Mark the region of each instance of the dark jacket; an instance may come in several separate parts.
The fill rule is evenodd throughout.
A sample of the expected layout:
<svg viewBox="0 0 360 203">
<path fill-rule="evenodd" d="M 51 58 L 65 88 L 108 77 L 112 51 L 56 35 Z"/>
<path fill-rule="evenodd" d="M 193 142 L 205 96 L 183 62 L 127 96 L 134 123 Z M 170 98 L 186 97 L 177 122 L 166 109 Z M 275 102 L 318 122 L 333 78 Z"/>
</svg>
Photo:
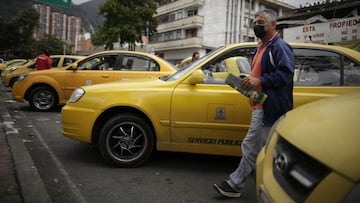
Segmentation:
<svg viewBox="0 0 360 203">
<path fill-rule="evenodd" d="M 281 36 L 276 36 L 273 40 L 269 42 L 267 49 L 265 51 L 261 60 L 261 76 L 260 78 L 263 91 L 269 96 L 263 105 L 264 113 L 263 122 L 265 126 L 270 126 L 282 115 L 293 108 L 293 88 L 294 62 L 294 58 L 293 51 L 289 44 L 279 37 Z"/>
</svg>

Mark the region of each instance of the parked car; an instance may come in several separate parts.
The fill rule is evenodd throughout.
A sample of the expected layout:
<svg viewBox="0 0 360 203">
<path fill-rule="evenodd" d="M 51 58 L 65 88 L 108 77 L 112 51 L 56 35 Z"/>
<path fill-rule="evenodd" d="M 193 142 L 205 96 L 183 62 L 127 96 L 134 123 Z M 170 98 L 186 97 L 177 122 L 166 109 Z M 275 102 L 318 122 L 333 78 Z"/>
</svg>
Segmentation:
<svg viewBox="0 0 360 203">
<path fill-rule="evenodd" d="M 12 88 L 15 83 L 18 79 L 20 75 L 28 73 L 36 70 L 35 60 L 29 60 L 28 62 L 22 65 L 16 65 L 9 68 L 5 69 L 3 76 L 2 74 L 3 80 L 3 82 L 6 87 L 10 87 Z M 82 56 L 70 55 L 51 55 L 50 57 L 52 61 L 51 67 L 54 68 L 61 68 L 69 65 L 82 58 L 84 58 Z"/>
<path fill-rule="evenodd" d="M 33 109 L 39 111 L 50 111 L 59 105 L 62 105 L 66 103 L 74 89 L 80 86 L 108 82 L 118 80 L 126 80 L 134 78 L 157 77 L 169 75 L 177 71 L 177 68 L 164 60 L 154 55 L 141 52 L 123 51 L 109 51 L 99 52 L 86 57 L 79 61 L 66 67 L 62 68 L 47 70 L 37 71 L 21 75 L 13 87 L 12 91 L 13 99 L 20 102 L 28 101 Z"/>
<path fill-rule="evenodd" d="M 189 66 L 167 77 L 124 81 L 80 87 L 75 90 L 67 103 L 62 109 L 62 132 L 64 136 L 84 142 L 97 145 L 104 159 L 110 163 L 120 167 L 127 167 L 138 166 L 146 162 L 153 150 L 197 153 L 232 156 L 241 156 L 240 144 L 248 130 L 251 114 L 251 110 L 247 98 L 228 85 L 224 83 L 224 70 L 228 74 L 234 69 L 226 66 L 228 60 L 239 56 L 244 57 L 251 61 L 251 57 L 256 48 L 257 43 L 240 43 L 219 48 L 202 57 Z M 297 43 L 292 45 L 295 54 L 296 68 L 294 95 L 295 107 L 320 99 L 346 93 L 360 88 L 359 74 L 360 68 L 360 53 L 349 49 L 329 45 L 301 44 Z M 310 69 L 318 76 L 310 75 Z"/>
<path fill-rule="evenodd" d="M 25 63 L 28 61 L 25 59 L 15 59 L 8 61 L 0 64 L 0 71 L 2 75 L 2 71 L 8 67 L 15 65 L 20 65 Z"/>
<path fill-rule="evenodd" d="M 273 127 L 270 133 L 266 144 L 259 154 L 257 159 L 256 182 L 257 193 L 259 202 L 301 202 L 308 203 L 313 202 L 342 203 L 360 202 L 360 152 L 359 148 L 360 140 L 360 110 L 359 106 L 360 96 L 360 91 L 350 93 L 335 97 L 319 100 L 315 102 L 301 106 L 289 112 L 278 121 Z"/>
</svg>

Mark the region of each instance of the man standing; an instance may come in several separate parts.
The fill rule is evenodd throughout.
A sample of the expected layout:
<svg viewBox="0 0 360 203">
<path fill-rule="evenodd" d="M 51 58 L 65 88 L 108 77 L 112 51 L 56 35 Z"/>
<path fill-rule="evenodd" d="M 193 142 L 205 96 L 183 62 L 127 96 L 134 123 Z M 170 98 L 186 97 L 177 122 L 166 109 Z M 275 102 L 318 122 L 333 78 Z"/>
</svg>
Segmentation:
<svg viewBox="0 0 360 203">
<path fill-rule="evenodd" d="M 44 51 L 44 53 L 38 56 L 35 62 L 37 70 L 43 70 L 50 69 L 51 67 L 51 63 L 52 63 L 50 58 L 49 55 L 48 51 Z"/>
<path fill-rule="evenodd" d="M 258 44 L 258 48 L 253 59 L 252 66 L 252 70 L 250 76 L 244 79 L 242 86 L 245 88 L 255 87 L 267 94 L 268 98 L 262 105 L 256 103 L 250 99 L 250 104 L 252 108 L 252 115 L 249 129 L 244 139 L 241 144 L 242 152 L 242 157 L 238 166 L 235 171 L 230 174 L 228 179 L 218 184 L 214 184 L 214 188 L 222 195 L 228 197 L 241 197 L 241 191 L 245 186 L 246 177 L 255 169 L 257 155 L 264 145 L 270 129 L 273 123 L 282 115 L 293 108 L 293 86 L 294 64 L 294 58 L 292 48 L 284 41 L 280 37 L 276 30 L 276 13 L 272 10 L 259 10 L 255 15 L 254 28 L 254 33 L 259 39 Z"/>
</svg>

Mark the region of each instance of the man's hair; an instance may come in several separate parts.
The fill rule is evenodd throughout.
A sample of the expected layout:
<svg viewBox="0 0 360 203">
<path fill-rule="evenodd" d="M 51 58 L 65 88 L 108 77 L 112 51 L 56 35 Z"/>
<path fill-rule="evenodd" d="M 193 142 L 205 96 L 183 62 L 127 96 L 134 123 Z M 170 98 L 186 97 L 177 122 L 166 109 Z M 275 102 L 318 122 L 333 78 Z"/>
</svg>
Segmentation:
<svg viewBox="0 0 360 203">
<path fill-rule="evenodd" d="M 260 10 L 255 13 L 255 17 L 262 15 L 264 15 L 264 13 L 267 21 L 268 22 L 276 21 L 274 22 L 276 22 L 277 15 L 275 11 L 271 9 L 262 9 L 264 10 Z"/>
<path fill-rule="evenodd" d="M 196 52 L 193 53 L 192 57 L 196 57 L 194 56 L 200 53 L 196 51 Z"/>
</svg>

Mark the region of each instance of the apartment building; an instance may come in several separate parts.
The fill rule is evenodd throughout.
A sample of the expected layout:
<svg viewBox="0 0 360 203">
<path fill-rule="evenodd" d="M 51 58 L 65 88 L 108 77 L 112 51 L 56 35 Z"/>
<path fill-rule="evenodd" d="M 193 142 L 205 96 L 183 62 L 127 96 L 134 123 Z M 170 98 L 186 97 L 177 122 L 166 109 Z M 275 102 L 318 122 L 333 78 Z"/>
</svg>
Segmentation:
<svg viewBox="0 0 360 203">
<path fill-rule="evenodd" d="M 34 4 L 33 7 L 34 8 L 37 10 L 40 15 L 39 22 L 39 26 L 37 30 L 33 33 L 33 37 L 36 39 L 39 39 L 44 36 L 50 34 L 51 15 L 51 11 L 49 6 L 47 6 L 39 4 Z"/>
<path fill-rule="evenodd" d="M 51 7 L 43 4 L 34 4 L 33 7 L 39 12 L 40 16 L 39 23 L 39 27 L 35 31 L 33 35 L 34 39 L 40 39 L 47 35 L 51 34 L 66 43 L 71 46 L 72 53 L 76 53 L 79 49 L 78 46 L 78 42 L 80 34 L 81 28 L 81 18 L 73 16 L 69 16 L 65 14 L 57 12 L 51 12 Z"/>
<path fill-rule="evenodd" d="M 51 19 L 51 35 L 52 35 L 64 41 L 66 40 L 66 31 L 67 15 L 61 13 L 55 12 L 54 12 L 50 15 L 52 16 Z"/>
<path fill-rule="evenodd" d="M 282 1 L 274 0 L 158 0 L 157 16 L 159 19 L 159 24 L 157 28 L 158 33 L 154 35 L 150 36 L 150 41 L 148 45 L 148 49 L 155 50 L 156 54 L 175 64 L 181 60 L 192 55 L 193 51 L 198 51 L 200 55 L 204 55 L 211 50 L 222 45 L 256 40 L 254 35 L 252 22 L 254 18 L 254 15 L 257 10 L 267 8 L 275 10 L 279 16 L 287 16 L 295 7 L 288 5 Z"/>
</svg>

